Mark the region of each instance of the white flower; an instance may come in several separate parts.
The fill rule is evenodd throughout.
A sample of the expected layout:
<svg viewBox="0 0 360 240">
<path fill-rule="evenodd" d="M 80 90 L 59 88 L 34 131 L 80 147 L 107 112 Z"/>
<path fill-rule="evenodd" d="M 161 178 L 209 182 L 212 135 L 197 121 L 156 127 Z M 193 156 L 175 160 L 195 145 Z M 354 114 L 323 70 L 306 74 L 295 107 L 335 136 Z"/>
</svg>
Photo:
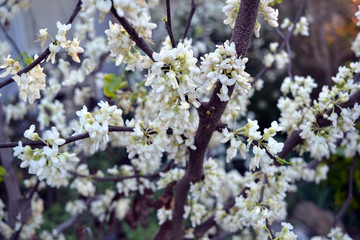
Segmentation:
<svg viewBox="0 0 360 240">
<path fill-rule="evenodd" d="M 239 87 L 236 89 L 241 93 L 246 94 L 249 90 L 251 86 L 249 83 L 249 74 L 245 72 L 245 65 L 249 59 L 237 56 L 235 48 L 235 43 L 227 41 L 222 45 L 218 45 L 216 51 L 208 54 L 201 58 L 202 62 L 201 65 L 202 77 L 201 75 L 202 80 L 206 82 L 208 81 L 214 85 L 218 80 L 222 83 L 222 87 L 218 96 L 222 101 L 228 101 L 229 99 L 227 86 L 231 86 L 236 83 Z"/>
<path fill-rule="evenodd" d="M 68 53 L 68 55 L 70 55 L 74 61 L 79 63 L 80 61 L 79 57 L 78 56 L 79 53 L 83 53 L 84 51 L 84 49 L 80 47 L 79 46 L 80 43 L 78 39 L 76 38 L 74 38 L 66 48 Z"/>
<path fill-rule="evenodd" d="M 59 52 L 61 47 L 59 46 L 61 45 L 50 43 L 49 48 L 50 52 L 51 52 L 46 61 L 48 62 L 50 59 L 52 64 L 56 63 L 55 62 L 55 58 L 56 54 L 57 53 Z"/>
<path fill-rule="evenodd" d="M 170 220 L 172 220 L 172 209 L 167 209 L 164 207 L 160 208 L 157 212 L 157 217 L 159 221 L 159 225 L 162 225 L 165 221 Z"/>
<path fill-rule="evenodd" d="M 251 159 L 249 167 L 250 170 L 254 170 L 257 168 L 261 167 L 266 169 L 271 162 L 271 160 L 267 154 L 265 149 L 261 148 L 257 146 L 253 146 L 253 151 L 254 157 Z"/>
<path fill-rule="evenodd" d="M 284 145 L 284 143 L 280 143 L 275 140 L 275 139 L 271 137 L 268 141 L 268 148 L 267 148 L 270 153 L 274 155 L 280 152 L 281 152 L 282 149 Z"/>
<path fill-rule="evenodd" d="M 65 211 L 70 213 L 71 215 L 80 214 L 87 210 L 87 207 L 84 201 L 82 200 L 76 200 L 72 202 L 68 202 L 65 207 Z"/>
<path fill-rule="evenodd" d="M 280 240 L 280 239 L 287 240 L 295 240 L 297 239 L 297 235 L 296 235 L 291 231 L 293 228 L 293 226 L 292 225 L 288 223 L 282 222 L 281 225 L 283 226 L 281 232 L 280 232 L 276 234 L 276 238 Z"/>
<path fill-rule="evenodd" d="M 35 141 L 39 139 L 39 135 L 36 133 L 34 133 L 35 127 L 36 126 L 32 124 L 29 129 L 25 131 L 24 136 L 25 138 Z"/>
<path fill-rule="evenodd" d="M 65 36 L 68 30 L 70 30 L 71 26 L 71 24 L 61 24 L 61 22 L 57 21 L 57 24 L 58 32 L 56 36 L 56 40 L 59 41 L 59 42 L 63 48 L 64 48 L 67 43 L 66 36 Z"/>
<path fill-rule="evenodd" d="M 42 48 L 45 43 L 49 35 L 47 31 L 47 28 L 43 29 L 40 29 L 39 31 L 39 35 L 38 33 L 39 39 L 37 41 L 43 40 L 42 41 L 41 46 Z"/>
</svg>

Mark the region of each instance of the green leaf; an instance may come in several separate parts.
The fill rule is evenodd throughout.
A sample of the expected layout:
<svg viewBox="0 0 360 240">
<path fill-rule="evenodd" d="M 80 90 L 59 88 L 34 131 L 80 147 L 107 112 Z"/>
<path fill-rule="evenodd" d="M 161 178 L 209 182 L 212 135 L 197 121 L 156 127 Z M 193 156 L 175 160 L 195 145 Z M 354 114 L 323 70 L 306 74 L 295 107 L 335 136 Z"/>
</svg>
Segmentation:
<svg viewBox="0 0 360 240">
<path fill-rule="evenodd" d="M 286 164 L 290 165 L 294 163 L 292 162 L 287 162 L 285 159 L 279 158 L 277 156 L 276 161 L 283 165 Z"/>
<path fill-rule="evenodd" d="M 0 168 L 0 181 L 1 183 L 6 175 L 6 171 L 1 165 Z"/>
<path fill-rule="evenodd" d="M 274 6 L 276 4 L 281 4 L 282 2 L 282 0 L 275 0 L 277 1 L 273 1 L 273 2 L 269 4 L 272 6 Z"/>
<path fill-rule="evenodd" d="M 34 60 L 28 53 L 24 51 L 23 53 L 22 51 L 22 54 L 24 58 L 24 62 L 25 66 L 27 66 L 33 62 Z"/>
<path fill-rule="evenodd" d="M 166 24 L 167 23 L 167 19 L 163 13 L 163 20 Z"/>
<path fill-rule="evenodd" d="M 124 74 L 120 76 L 117 76 L 113 73 L 112 73 L 105 75 L 104 78 L 105 83 L 103 91 L 106 97 L 116 98 L 116 96 L 115 92 L 120 89 L 127 87 L 129 86 L 125 80 L 125 78 Z"/>
</svg>

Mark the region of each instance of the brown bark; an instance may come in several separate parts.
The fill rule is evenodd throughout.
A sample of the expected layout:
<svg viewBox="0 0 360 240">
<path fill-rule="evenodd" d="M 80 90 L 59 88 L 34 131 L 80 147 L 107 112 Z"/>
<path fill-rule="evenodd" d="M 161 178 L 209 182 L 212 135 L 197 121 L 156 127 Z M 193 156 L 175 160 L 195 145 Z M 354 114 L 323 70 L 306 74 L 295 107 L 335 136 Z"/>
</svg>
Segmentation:
<svg viewBox="0 0 360 240">
<path fill-rule="evenodd" d="M 220 92 L 221 84 L 222 83 L 218 82 L 210 100 L 208 103 L 203 103 L 199 109 L 199 114 L 200 120 L 198 129 L 195 136 L 195 142 L 196 150 L 190 150 L 189 160 L 185 175 L 178 183 L 175 188 L 175 207 L 173 213 L 172 228 L 171 239 L 177 240 L 179 239 L 183 239 L 183 234 L 184 226 L 183 221 L 184 207 L 187 203 L 187 198 L 191 182 L 194 183 L 202 179 L 203 173 L 203 165 L 205 152 L 214 130 L 215 130 L 226 107 L 228 102 L 221 102 L 217 95 Z M 259 0 L 242 0 L 236 21 L 231 41 L 235 43 L 238 56 L 245 56 L 253 31 L 255 25 L 258 12 Z M 235 85 L 228 87 L 230 97 L 235 86 Z"/>
</svg>

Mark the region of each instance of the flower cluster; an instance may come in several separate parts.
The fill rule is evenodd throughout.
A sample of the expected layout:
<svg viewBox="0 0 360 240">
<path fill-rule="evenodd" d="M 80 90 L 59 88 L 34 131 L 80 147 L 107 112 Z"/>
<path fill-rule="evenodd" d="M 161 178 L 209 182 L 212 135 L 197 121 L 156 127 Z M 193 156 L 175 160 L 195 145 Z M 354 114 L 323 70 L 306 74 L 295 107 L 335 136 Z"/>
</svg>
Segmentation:
<svg viewBox="0 0 360 240">
<path fill-rule="evenodd" d="M 134 167 L 130 165 L 124 165 L 120 166 L 120 169 L 116 164 L 114 167 L 107 170 L 107 172 L 115 176 L 122 177 L 126 177 L 124 178 L 126 179 L 116 182 L 116 186 L 118 193 L 123 194 L 127 197 L 131 194 L 130 193 L 135 191 L 139 191 L 140 194 L 144 194 L 145 189 L 148 189 L 155 190 L 155 184 L 150 181 L 148 180 L 150 179 L 142 178 L 140 175 L 137 179 L 137 177 L 134 177 L 136 173 Z"/>
<path fill-rule="evenodd" d="M 274 43 L 270 43 L 270 50 L 271 52 L 264 56 L 264 65 L 268 67 L 271 67 L 274 62 L 276 62 L 276 67 L 279 69 L 283 69 L 285 66 L 289 61 L 289 57 L 286 51 L 282 50 L 279 52 L 277 52 L 278 45 L 280 45 L 276 42 L 272 42 Z"/>
<path fill-rule="evenodd" d="M 89 138 L 81 140 L 75 143 L 91 154 L 92 154 L 99 150 L 99 149 L 104 150 L 106 147 L 109 140 L 109 125 L 118 126 L 123 126 L 122 111 L 115 106 L 111 106 L 106 102 L 102 101 L 98 104 L 101 108 L 93 114 L 88 111 L 86 106 L 83 107 L 82 110 L 76 112 L 77 116 L 79 117 L 79 121 L 77 125 L 74 129 L 75 132 L 74 135 L 85 133 L 89 133 Z"/>
<path fill-rule="evenodd" d="M 172 169 L 164 173 L 165 172 L 161 172 L 160 175 L 161 179 L 157 182 L 157 189 L 162 189 L 166 187 L 167 185 L 171 183 L 179 180 L 183 177 L 185 172 L 183 169 L 175 168 L 176 169 Z"/>
<path fill-rule="evenodd" d="M 186 219 L 190 216 L 190 220 L 193 228 L 200 224 L 203 220 L 203 219 L 207 214 L 208 213 L 206 207 L 202 204 L 196 203 L 196 202 L 189 206 L 184 206 L 184 213 L 183 218 Z"/>
<path fill-rule="evenodd" d="M 182 129 L 181 134 L 186 127 L 191 127 L 190 114 L 190 109 L 192 105 L 195 107 L 199 107 L 198 94 L 197 90 L 201 83 L 199 79 L 200 70 L 196 65 L 197 59 L 193 57 L 193 53 L 189 46 L 186 46 L 180 42 L 176 48 L 170 49 L 162 48 L 159 53 L 154 53 L 153 55 L 155 62 L 149 70 L 145 85 L 152 87 L 153 91 L 148 97 L 153 98 L 153 102 L 157 102 L 155 110 L 160 111 L 158 118 L 162 122 L 165 127 L 170 127 L 177 129 Z"/>
<path fill-rule="evenodd" d="M 47 59 L 46 61 L 52 60 L 51 61 L 51 63 L 54 64 L 56 55 L 60 50 L 62 48 L 64 48 L 68 54 L 76 62 L 80 62 L 80 58 L 78 56 L 79 53 L 83 53 L 84 49 L 79 46 L 80 42 L 77 37 L 76 39 L 75 37 L 72 41 L 66 39 L 66 34 L 71 28 L 71 24 L 62 24 L 58 20 L 57 24 L 58 32 L 55 38 L 57 40 L 53 40 L 49 34 L 48 35 L 47 29 L 40 29 L 39 32 L 39 39 L 37 39 L 42 41 L 42 45 L 44 44 L 48 37 L 50 37 L 53 41 L 49 46 L 50 54 Z"/>
<path fill-rule="evenodd" d="M 358 58 L 360 55 L 360 33 L 358 33 L 355 39 L 352 44 L 351 49 L 355 54 Z M 357 25 L 359 28 L 360 24 L 360 7 L 359 5 L 359 10 L 355 13 L 355 17 L 356 16 L 358 20 Z"/>
<path fill-rule="evenodd" d="M 76 200 L 72 202 L 67 202 L 65 209 L 65 211 L 70 213 L 72 215 L 80 214 L 86 211 L 87 209 L 86 203 L 82 200 Z"/>
<path fill-rule="evenodd" d="M 0 40 L 0 59 L 2 59 L 9 55 L 10 51 L 11 51 L 11 47 L 10 46 L 7 42 L 3 41 Z"/>
<path fill-rule="evenodd" d="M 129 159 L 131 159 L 132 164 L 136 169 L 145 174 L 150 173 L 154 173 L 160 166 L 162 157 L 167 145 L 168 145 L 169 141 L 166 134 L 166 129 L 162 127 L 159 123 L 155 123 L 149 122 L 149 125 L 147 127 L 141 120 L 136 124 L 133 120 L 127 122 L 126 126 L 134 127 L 134 131 L 130 135 L 128 140 L 127 149 Z"/>
<path fill-rule="evenodd" d="M 19 103 L 13 105 L 11 104 L 6 105 L 8 106 L 3 106 L 3 109 L 5 113 L 6 117 L 6 122 L 9 123 L 11 119 L 15 120 L 19 120 L 23 119 L 26 114 L 27 114 L 28 106 L 25 102 L 17 102 Z"/>
<path fill-rule="evenodd" d="M 285 79 L 280 89 L 285 95 L 291 92 L 292 98 L 288 97 L 282 97 L 279 99 L 278 106 L 281 112 L 280 124 L 288 133 L 297 130 L 302 130 L 300 136 L 306 141 L 302 146 L 301 153 L 308 150 L 313 158 L 320 159 L 323 157 L 329 157 L 331 153 L 335 153 L 337 146 L 336 141 L 344 136 L 345 131 L 355 131 L 355 121 L 360 115 L 360 106 L 356 103 L 351 107 L 345 108 L 341 108 L 340 104 L 349 100 L 350 95 L 356 92 L 360 87 L 360 83 L 354 80 L 354 74 L 360 71 L 360 63 L 350 63 L 349 67 L 340 67 L 336 76 L 332 78 L 334 84 L 331 89 L 327 86 L 323 87 L 318 98 L 311 103 L 310 93 L 316 85 L 310 77 L 305 78 L 296 76 L 294 78 L 295 82 L 291 82 L 289 78 Z M 318 119 L 321 117 L 329 121 L 330 125 L 324 126 L 319 126 Z"/>
<path fill-rule="evenodd" d="M 151 36 L 152 38 L 152 30 L 156 28 L 156 24 L 150 22 L 151 19 L 146 10 L 147 5 L 145 1 L 141 0 L 135 1 L 128 1 L 118 0 L 114 1 L 106 0 L 87 0 L 82 2 L 82 10 L 85 16 L 90 17 L 94 16 L 96 10 L 100 10 L 100 21 L 104 21 L 104 15 L 110 11 L 112 4 L 119 17 L 125 17 L 132 25 L 136 31 L 139 37 L 144 37 L 148 42 L 152 43 Z M 144 57 L 136 47 L 134 43 L 130 38 L 125 29 L 118 24 L 112 24 L 110 20 L 109 25 L 109 29 L 105 31 L 108 38 L 108 48 L 111 52 L 111 56 L 116 57 L 116 65 L 118 66 L 124 61 L 127 65 L 126 69 L 134 71 L 135 67 L 140 70 L 142 70 L 144 64 L 148 66 L 148 63 L 143 63 L 149 61 L 148 57 Z"/>
<path fill-rule="evenodd" d="M 111 56 L 116 58 L 115 66 L 119 66 L 122 62 L 128 63 L 127 64 L 126 70 L 130 70 L 134 71 L 136 68 L 142 71 L 143 67 L 144 57 L 136 47 L 135 49 L 135 43 L 130 36 L 123 27 L 116 23 L 114 24 L 109 20 L 109 29 L 105 31 L 108 41 L 107 48 L 111 51 Z"/>
<path fill-rule="evenodd" d="M 263 85 L 264 81 L 260 79 L 256 80 L 258 81 L 250 83 L 255 87 L 250 88 L 250 89 L 246 95 L 242 94 L 240 94 L 241 92 L 241 87 L 237 85 L 235 87 L 235 92 L 238 94 L 232 94 L 223 115 L 222 114 L 221 120 L 223 123 L 232 124 L 234 121 L 234 119 L 238 119 L 247 115 L 248 110 L 248 106 L 251 104 L 250 100 L 256 91 L 260 91 L 263 87 Z M 250 79 L 252 79 L 251 76 Z"/>
<path fill-rule="evenodd" d="M 191 186 L 190 190 L 193 200 L 197 201 L 199 199 L 205 195 L 208 196 L 214 196 L 218 197 L 220 192 L 220 188 L 225 174 L 223 170 L 219 167 L 215 160 L 211 158 L 204 162 L 204 179 L 201 181 L 196 183 Z"/>
<path fill-rule="evenodd" d="M 20 97 L 26 102 L 28 98 L 31 105 L 35 101 L 33 100 L 40 98 L 40 90 L 44 90 L 46 86 L 46 76 L 43 72 L 43 68 L 40 67 L 40 65 L 37 65 L 28 72 L 20 75 L 17 74 L 22 68 L 18 61 L 12 60 L 10 55 L 4 59 L 4 63 L 0 67 L 1 68 L 6 68 L 5 72 L 0 75 L 0 78 L 4 77 L 10 74 L 12 75 L 15 74 L 13 78 L 19 87 Z M 38 56 L 33 57 L 36 59 Z"/>
<path fill-rule="evenodd" d="M 78 83 L 80 83 L 84 82 L 86 75 L 87 75 L 93 71 L 96 66 L 89 58 L 87 58 L 83 60 L 80 68 L 75 70 L 71 69 L 70 70 L 71 63 L 62 59 L 59 60 L 58 67 L 63 75 L 64 80 L 61 85 L 68 86 L 72 86 Z"/>
<path fill-rule="evenodd" d="M 157 217 L 159 221 L 159 225 L 162 225 L 165 221 L 170 220 L 171 222 L 172 218 L 172 209 L 167 209 L 165 206 L 157 210 Z"/>
<path fill-rule="evenodd" d="M 69 132 L 69 130 L 66 126 L 65 114 L 64 105 L 60 101 L 56 100 L 54 102 L 50 101 L 46 98 L 43 98 L 38 106 L 39 112 L 37 119 L 40 124 L 40 130 L 43 130 L 50 125 L 50 122 L 55 124 L 56 128 L 59 129 L 62 134 L 62 135 L 67 136 Z"/>
<path fill-rule="evenodd" d="M 308 19 L 304 16 L 302 16 L 296 24 L 295 27 L 294 31 L 294 35 L 296 36 L 299 34 L 302 36 L 309 36 L 309 24 Z M 287 18 L 285 18 L 280 26 L 283 29 L 287 28 L 290 32 L 294 26 L 292 22 Z"/>
<path fill-rule="evenodd" d="M 339 227 L 335 227 L 331 229 L 327 236 L 328 238 L 318 236 L 310 238 L 312 239 L 310 240 L 353 240 L 347 233 L 343 233 L 341 228 Z"/>
<path fill-rule="evenodd" d="M 114 200 L 115 192 L 111 191 L 112 190 L 107 189 L 105 193 L 105 194 L 99 196 L 97 200 L 93 201 L 91 204 L 90 210 L 91 214 L 95 217 L 101 222 L 107 221 L 110 218 L 112 211 L 115 211 L 115 216 L 119 219 L 117 220 L 122 220 L 125 216 L 129 209 L 129 199 L 123 198 L 122 198 L 118 200 Z"/>
<path fill-rule="evenodd" d="M 91 181 L 90 176 L 89 178 L 85 177 L 78 177 L 71 183 L 70 188 L 76 189 L 80 195 L 81 194 L 83 196 L 93 196 L 95 193 L 96 188 L 95 187 L 94 183 Z M 89 171 L 88 166 L 85 164 L 80 164 L 76 169 L 76 173 L 79 174 L 81 174 L 83 176 L 89 176 Z"/>
<path fill-rule="evenodd" d="M 270 26 L 275 28 L 278 27 L 278 16 L 279 14 L 278 9 L 275 9 L 268 5 L 274 1 L 275 0 L 261 0 L 259 8 L 259 12 L 263 14 L 264 16 L 265 21 L 267 21 Z"/>
<path fill-rule="evenodd" d="M 31 218 L 27 220 L 25 224 L 23 224 L 20 220 L 21 215 L 18 215 L 18 217 L 17 221 L 15 225 L 15 230 L 20 230 L 20 238 L 23 239 L 29 238 L 31 236 L 35 236 L 36 232 L 37 229 L 41 227 L 39 226 L 44 222 L 43 217 L 44 204 L 42 199 L 37 196 L 37 194 L 35 194 L 31 200 Z"/>
<path fill-rule="evenodd" d="M 327 174 L 329 170 L 329 167 L 325 164 L 320 164 L 314 169 L 310 167 L 309 166 L 304 160 L 303 158 L 297 157 L 296 158 L 292 158 L 288 161 L 294 163 L 287 167 L 285 174 L 290 178 L 288 179 L 292 179 L 292 182 L 303 180 L 309 182 L 314 182 L 318 184 L 323 180 L 327 180 Z"/>
<path fill-rule="evenodd" d="M 264 15 L 264 19 L 268 22 L 270 26 L 274 27 L 278 27 L 278 13 L 279 15 L 278 9 L 276 9 L 272 8 L 269 4 L 273 2 L 275 0 L 261 0 L 260 3 L 259 9 L 259 13 L 263 14 Z M 224 24 L 229 24 L 231 28 L 235 28 L 235 23 L 238 13 L 240 6 L 241 0 L 226 0 L 226 4 L 222 11 L 225 13 L 226 19 L 224 20 Z M 259 22 L 257 20 L 254 30 L 256 37 L 259 37 L 259 33 L 261 26 Z"/>
<path fill-rule="evenodd" d="M 310 95 L 313 89 L 317 87 L 314 79 L 309 76 L 305 77 L 298 76 L 294 76 L 294 82 L 288 77 L 285 78 L 281 86 L 281 91 L 285 96 L 285 97 L 280 97 L 278 101 L 277 107 L 280 109 L 281 113 L 279 124 L 285 132 L 290 133 L 298 129 L 298 126 L 301 122 L 303 117 L 302 110 L 305 107 L 310 107 L 311 103 L 311 99 Z M 291 93 L 292 98 L 286 96 L 290 93 Z"/>
<path fill-rule="evenodd" d="M 113 207 L 112 201 L 115 195 L 115 192 L 108 189 L 107 189 L 105 194 L 99 196 L 98 199 L 98 200 L 93 201 L 91 204 L 90 211 L 93 216 L 97 218 L 100 222 L 104 222 L 104 221 L 109 219 L 111 211 Z"/>
<path fill-rule="evenodd" d="M 275 220 L 279 221 L 284 219 L 286 216 L 286 202 L 284 201 L 286 194 L 290 187 L 289 183 L 290 179 L 283 173 L 284 169 L 279 169 L 275 166 L 271 166 L 266 169 L 265 173 L 257 172 L 247 172 L 245 176 L 238 176 L 243 179 L 233 184 L 240 184 L 241 188 L 245 187 L 243 194 L 235 198 L 235 206 L 228 211 L 222 210 L 217 210 L 215 214 L 215 221 L 223 228 L 233 232 L 251 226 L 258 230 L 265 228 L 265 221 L 268 220 L 270 224 Z"/>
<path fill-rule="evenodd" d="M 240 6 L 241 1 L 239 0 L 226 0 L 226 4 L 222 10 L 225 13 L 226 19 L 224 20 L 224 24 L 226 24 L 230 25 L 231 29 L 235 27 L 235 23 L 238 13 Z"/>
<path fill-rule="evenodd" d="M 222 85 L 220 92 L 218 95 L 221 101 L 229 101 L 228 86 L 231 86 L 237 83 L 240 88 L 240 93 L 246 94 L 249 90 L 251 86 L 249 83 L 249 74 L 244 71 L 248 58 L 243 58 L 237 55 L 234 42 L 230 43 L 231 42 L 227 41 L 222 45 L 218 45 L 215 52 L 210 53 L 201 58 L 202 60 L 201 65 L 202 77 L 205 81 L 208 80 L 210 86 L 220 81 Z"/>
<path fill-rule="evenodd" d="M 19 145 L 14 148 L 14 156 L 22 160 L 20 167 L 24 168 L 29 166 L 29 174 L 36 174 L 40 180 L 46 179 L 49 186 L 58 186 L 62 184 L 62 182 L 58 180 L 67 176 L 67 171 L 74 170 L 75 164 L 79 161 L 74 152 L 70 154 L 66 152 L 60 153 L 58 148 L 65 143 L 65 139 L 60 138 L 60 134 L 56 128 L 52 127 L 51 131 L 47 130 L 42 139 L 35 131 L 35 126 L 31 125 L 29 129 L 24 132 L 24 137 L 33 141 L 40 140 L 47 144 L 41 149 L 38 148 L 32 149 L 29 145 L 23 146 L 21 141 L 19 141 Z"/>
<path fill-rule="evenodd" d="M 0 231 L 2 234 L 4 236 L 9 239 L 10 239 L 12 234 L 13 234 L 14 230 L 5 222 L 3 221 L 6 219 L 4 219 L 6 212 L 4 211 L 5 205 L 1 199 L 0 200 Z"/>
<path fill-rule="evenodd" d="M 149 22 L 150 18 L 147 12 L 147 3 L 143 0 L 138 0 L 134 1 L 128 0 L 117 0 L 113 1 L 107 0 L 83 0 L 82 3 L 82 10 L 84 14 L 87 18 L 94 17 L 96 10 L 100 10 L 100 22 L 102 22 L 106 13 L 107 13 L 111 10 L 112 4 L 118 16 L 127 18 L 134 26 L 134 27 L 141 37 L 150 38 L 151 36 L 151 30 L 156 27 L 156 24 Z"/>
<path fill-rule="evenodd" d="M 272 163 L 272 159 L 270 158 L 269 154 L 274 155 L 278 153 L 282 150 L 284 144 L 278 142 L 273 138 L 277 131 L 281 131 L 283 129 L 278 126 L 277 122 L 272 122 L 270 128 L 265 128 L 262 136 L 259 130 L 259 126 L 256 120 L 254 121 L 248 119 L 248 123 L 243 127 L 235 130 L 231 132 L 229 132 L 228 128 L 224 128 L 222 133 L 225 137 L 221 140 L 224 143 L 230 140 L 230 146 L 227 151 L 227 161 L 229 161 L 236 156 L 238 148 L 239 149 L 244 159 L 246 157 L 246 153 L 249 149 L 251 144 L 254 145 L 252 149 L 254 156 L 251 160 L 249 167 L 250 171 L 260 167 L 265 169 Z M 240 137 L 245 137 L 247 140 L 247 145 L 240 140 Z"/>
<path fill-rule="evenodd" d="M 296 235 L 292 232 L 293 228 L 293 226 L 292 225 L 288 223 L 283 222 L 281 223 L 282 227 L 282 228 L 280 232 L 276 234 L 276 239 L 281 240 L 295 240 L 297 239 L 297 235 Z"/>
<path fill-rule="evenodd" d="M 20 9 L 25 10 L 27 10 L 29 7 L 29 0 L 20 0 L 16 1 L 2 1 L 0 7 L 0 20 L 1 24 L 3 24 L 7 22 L 9 22 L 19 13 Z"/>
<path fill-rule="evenodd" d="M 39 236 L 40 238 L 40 240 L 66 240 L 66 239 L 63 233 L 59 234 L 56 229 L 53 229 L 52 232 L 50 232 L 45 230 L 41 232 Z"/>
</svg>

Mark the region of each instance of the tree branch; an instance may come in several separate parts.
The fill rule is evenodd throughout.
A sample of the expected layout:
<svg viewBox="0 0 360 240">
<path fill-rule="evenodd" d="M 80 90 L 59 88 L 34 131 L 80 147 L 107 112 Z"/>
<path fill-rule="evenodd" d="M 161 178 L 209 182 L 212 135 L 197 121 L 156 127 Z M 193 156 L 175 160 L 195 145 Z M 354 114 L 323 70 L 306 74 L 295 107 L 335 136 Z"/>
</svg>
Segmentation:
<svg viewBox="0 0 360 240">
<path fill-rule="evenodd" d="M 167 18 L 165 23 L 166 29 L 170 38 L 171 44 L 173 48 L 176 48 L 176 44 L 173 33 L 172 28 L 171 19 L 171 15 L 170 0 L 166 0 L 166 6 L 167 14 Z"/>
<path fill-rule="evenodd" d="M 73 226 L 84 213 L 79 214 L 79 213 L 74 215 L 67 220 L 63 222 L 56 227 L 56 231 L 58 234 L 62 233 L 69 228 Z M 86 201 L 86 206 L 89 207 L 92 201 L 96 199 L 93 196 L 92 198 L 88 198 Z"/>
<path fill-rule="evenodd" d="M 277 50 L 277 52 L 279 52 L 285 48 L 285 46 L 287 46 L 286 42 L 288 42 L 289 43 L 295 29 L 296 24 L 297 24 L 301 17 L 301 15 L 304 9 L 307 0 L 303 0 L 296 14 L 296 16 L 294 20 L 292 29 L 288 33 L 283 41 Z M 252 83 L 252 85 L 259 79 L 271 68 L 264 65 L 262 69 L 260 71 L 255 77 Z M 291 59 L 289 54 L 289 64 Z M 290 68 L 291 70 L 291 65 L 289 69 L 288 67 L 288 73 Z M 288 47 L 290 48 L 289 44 Z"/>
<path fill-rule="evenodd" d="M 37 65 L 43 61 L 50 53 L 50 51 L 48 47 L 47 49 L 45 49 L 43 53 L 40 54 L 38 58 L 34 60 L 34 61 L 24 68 L 18 72 L 16 74 L 20 76 L 21 74 L 29 72 L 32 69 Z M 77 3 L 73 12 L 67 23 L 68 24 L 72 23 L 77 15 L 81 9 L 81 5 L 82 1 L 80 0 Z M 14 80 L 11 76 L 4 81 L 0 83 L 0 88 L 1 88 L 15 81 Z"/>
<path fill-rule="evenodd" d="M 83 133 L 81 134 L 75 135 L 65 139 L 65 143 L 62 145 L 60 146 L 74 142 L 78 140 L 84 139 L 89 137 L 89 134 L 87 133 Z M 109 126 L 109 132 L 133 132 L 133 128 L 131 127 L 110 126 Z M 40 147 L 45 146 L 47 145 L 43 142 L 39 140 L 37 141 L 30 141 L 22 142 L 24 146 L 29 145 L 27 146 L 36 147 Z M 5 143 L 0 143 L 0 149 L 3 148 L 12 148 L 18 146 L 18 142 L 7 142 Z"/>
<path fill-rule="evenodd" d="M 184 207 L 187 203 L 187 197 L 190 187 L 190 183 L 194 183 L 200 180 L 203 174 L 203 164 L 205 152 L 213 132 L 216 128 L 221 117 L 226 107 L 228 102 L 222 102 L 216 94 L 220 92 L 221 84 L 222 83 L 218 82 L 210 100 L 209 103 L 203 103 L 199 110 L 199 115 L 200 119 L 199 126 L 195 135 L 195 145 L 197 149 L 195 150 L 190 149 L 189 162 L 184 176 L 177 184 L 175 188 L 176 197 L 175 198 L 175 207 L 173 211 L 172 230 L 171 239 L 178 240 L 182 239 L 184 227 L 183 221 Z M 259 0 L 243 0 L 241 3 L 231 41 L 235 43 L 236 52 L 239 57 L 245 56 L 254 28 L 258 12 Z M 235 86 L 235 85 L 228 87 L 230 97 Z"/>
<path fill-rule="evenodd" d="M 75 135 L 68 138 L 65 138 L 65 142 L 62 146 L 79 140 L 84 139 L 89 137 L 89 133 L 84 133 L 76 135 Z M 133 132 L 134 128 L 132 127 L 113 126 L 109 126 L 109 132 Z M 37 141 L 25 141 L 21 143 L 25 146 L 27 145 L 33 147 L 39 147 L 46 146 L 46 144 L 39 140 Z M 18 146 L 18 142 L 2 142 L 4 143 L 0 143 L 0 149 L 3 148 L 12 148 Z M 170 129 L 169 129 L 165 132 L 168 134 L 172 134 L 174 130 Z"/>
<path fill-rule="evenodd" d="M 20 57 L 24 60 L 23 56 L 22 55 L 20 50 L 15 42 L 12 38 L 8 33 L 2 23 L 0 23 L 0 27 L 4 33 L 9 42 L 12 44 L 16 52 L 19 56 Z"/>
<path fill-rule="evenodd" d="M 282 37 L 284 41 L 286 46 L 286 50 L 288 55 L 288 65 L 287 72 L 288 70 L 288 75 L 293 83 L 293 77 L 291 69 L 292 68 L 291 51 L 289 39 L 286 37 L 285 36 L 278 28 L 276 28 L 276 32 Z"/>
<path fill-rule="evenodd" d="M 345 212 L 349 205 L 351 200 L 353 197 L 353 180 L 354 170 L 359 156 L 357 153 L 354 157 L 353 161 L 349 170 L 349 175 L 348 190 L 348 194 L 346 199 L 340 210 L 336 216 L 334 220 L 333 227 L 336 227 L 340 219 Z"/>
<path fill-rule="evenodd" d="M 287 139 L 282 150 L 278 155 L 280 158 L 284 158 L 299 144 L 304 140 L 300 137 L 301 130 L 297 131 L 293 132 L 291 136 Z M 335 112 L 339 115 L 341 111 L 342 108 L 349 108 L 353 107 L 355 103 L 360 103 L 360 90 L 359 90 L 350 96 L 348 101 L 339 104 L 339 107 L 335 108 Z M 322 117 L 322 116 L 317 117 L 317 122 L 320 127 L 325 127 L 331 125 L 331 121 Z M 333 110 L 329 110 L 325 113 L 329 115 L 332 111 Z M 354 75 L 354 79 L 357 79 L 359 74 Z"/>
<path fill-rule="evenodd" d="M 4 179 L 4 182 L 8 199 L 8 222 L 10 227 L 13 228 L 15 227 L 16 216 L 17 216 L 20 208 L 20 204 L 21 194 L 18 180 L 16 174 L 16 169 L 13 164 L 13 160 L 12 153 L 10 149 L 0 149 L 0 160 L 3 166 L 6 171 L 6 175 Z M 5 131 L 5 118 L 1 102 L 0 103 L 0 141 L 8 141 L 7 135 Z"/>
<path fill-rule="evenodd" d="M 185 39 L 187 37 L 188 31 L 190 27 L 192 19 L 196 9 L 196 5 L 195 0 L 192 0 L 191 3 L 191 9 L 187 22 L 186 27 L 184 33 L 182 37 L 182 39 Z"/>
<path fill-rule="evenodd" d="M 153 56 L 152 56 L 154 52 L 152 48 L 141 38 L 139 36 L 136 30 L 132 27 L 131 23 L 124 18 L 119 16 L 117 13 L 116 9 L 112 6 L 111 11 L 112 13 L 119 22 L 124 28 L 131 37 L 132 40 L 135 41 L 137 47 L 138 47 L 148 56 L 154 61 Z"/>
<path fill-rule="evenodd" d="M 274 239 L 275 237 L 274 233 L 273 233 L 269 224 L 268 219 L 266 219 L 265 223 L 266 221 L 266 227 L 268 231 L 269 235 L 269 238 L 267 239 Z"/>
</svg>

